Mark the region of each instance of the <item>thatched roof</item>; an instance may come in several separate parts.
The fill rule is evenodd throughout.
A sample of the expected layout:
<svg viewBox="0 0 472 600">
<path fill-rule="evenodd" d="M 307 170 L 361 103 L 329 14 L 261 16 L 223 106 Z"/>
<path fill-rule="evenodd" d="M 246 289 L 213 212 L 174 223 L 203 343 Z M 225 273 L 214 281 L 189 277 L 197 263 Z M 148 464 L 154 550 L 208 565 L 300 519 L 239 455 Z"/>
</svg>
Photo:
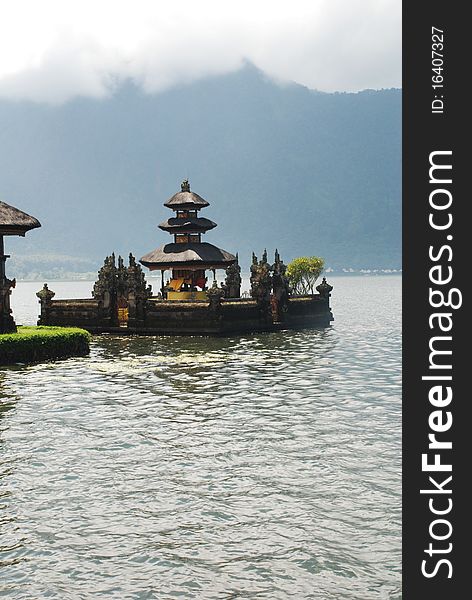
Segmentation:
<svg viewBox="0 0 472 600">
<path fill-rule="evenodd" d="M 164 203 L 164 206 L 171 208 L 175 210 L 180 209 L 198 209 L 203 208 L 209 206 L 209 203 L 196 193 L 192 192 L 187 192 L 179 192 L 173 195 L 168 201 Z"/>
<path fill-rule="evenodd" d="M 159 228 L 172 233 L 187 232 L 204 232 L 216 227 L 216 223 L 208 219 L 199 217 L 178 218 L 174 217 L 167 220 L 160 224 L 159 223 Z"/>
<path fill-rule="evenodd" d="M 187 209 L 200 209 L 209 206 L 209 203 L 196 193 L 190 191 L 190 186 L 188 180 L 184 180 L 181 185 L 181 191 L 173 195 L 168 201 L 164 203 L 164 206 L 168 207 L 174 210 Z"/>
<path fill-rule="evenodd" d="M 41 227 L 40 223 L 37 219 L 22 211 L 4 202 L 0 201 L 0 235 L 19 235 L 24 236 L 27 231 L 36 228 Z"/>
<path fill-rule="evenodd" d="M 203 243 L 169 243 L 147 254 L 140 259 L 140 263 L 152 270 L 175 268 L 202 269 L 221 268 L 225 268 L 236 261 L 236 257 L 230 253 L 204 241 Z"/>
</svg>

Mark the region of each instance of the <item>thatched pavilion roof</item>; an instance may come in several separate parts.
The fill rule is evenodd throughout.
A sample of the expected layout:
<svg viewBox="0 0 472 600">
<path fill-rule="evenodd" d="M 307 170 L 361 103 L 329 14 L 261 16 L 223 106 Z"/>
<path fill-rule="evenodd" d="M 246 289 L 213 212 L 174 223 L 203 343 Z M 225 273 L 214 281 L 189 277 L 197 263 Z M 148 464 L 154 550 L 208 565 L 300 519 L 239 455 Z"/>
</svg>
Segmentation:
<svg viewBox="0 0 472 600">
<path fill-rule="evenodd" d="M 209 203 L 196 193 L 190 191 L 190 186 L 188 180 L 184 180 L 181 185 L 181 191 L 173 195 L 164 205 L 165 206 L 174 210 L 190 209 L 194 209 L 198 210 L 209 206 Z"/>
<path fill-rule="evenodd" d="M 41 227 L 40 223 L 37 219 L 22 211 L 4 202 L 0 201 L 0 235 L 17 235 L 24 236 L 27 231 L 36 228 Z"/>
<path fill-rule="evenodd" d="M 189 232 L 204 232 L 216 227 L 216 223 L 208 219 L 200 217 L 174 218 L 176 217 L 167 220 L 159 224 L 159 228 L 170 233 Z"/>
<path fill-rule="evenodd" d="M 236 257 L 230 253 L 206 242 L 200 243 L 170 243 L 158 248 L 144 256 L 140 259 L 140 263 L 152 270 L 163 270 L 172 269 L 181 267 L 187 269 L 201 269 L 224 268 L 236 261 Z"/>
<path fill-rule="evenodd" d="M 164 206 L 171 208 L 175 210 L 180 209 L 200 209 L 209 206 L 209 203 L 196 193 L 183 191 L 184 192 L 179 192 L 173 195 L 168 201 L 164 203 Z"/>
</svg>

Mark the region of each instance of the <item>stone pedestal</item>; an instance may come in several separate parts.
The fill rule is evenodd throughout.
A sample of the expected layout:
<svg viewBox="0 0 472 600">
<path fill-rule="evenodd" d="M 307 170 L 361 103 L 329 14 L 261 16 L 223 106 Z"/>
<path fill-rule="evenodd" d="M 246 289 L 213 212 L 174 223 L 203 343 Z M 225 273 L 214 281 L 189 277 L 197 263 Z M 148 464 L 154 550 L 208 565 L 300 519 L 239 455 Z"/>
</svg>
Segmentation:
<svg viewBox="0 0 472 600">
<path fill-rule="evenodd" d="M 7 333 L 16 332 L 16 325 L 12 315 L 12 311 L 10 307 L 10 298 L 11 290 L 15 285 L 15 280 L 9 280 L 4 277 L 2 282 L 0 280 L 0 333 Z"/>
<path fill-rule="evenodd" d="M 47 284 L 45 283 L 43 287 L 36 295 L 39 299 L 41 310 L 40 319 L 39 317 L 38 325 L 48 325 L 49 321 L 49 313 L 51 305 L 52 300 L 56 293 L 49 289 Z"/>
</svg>

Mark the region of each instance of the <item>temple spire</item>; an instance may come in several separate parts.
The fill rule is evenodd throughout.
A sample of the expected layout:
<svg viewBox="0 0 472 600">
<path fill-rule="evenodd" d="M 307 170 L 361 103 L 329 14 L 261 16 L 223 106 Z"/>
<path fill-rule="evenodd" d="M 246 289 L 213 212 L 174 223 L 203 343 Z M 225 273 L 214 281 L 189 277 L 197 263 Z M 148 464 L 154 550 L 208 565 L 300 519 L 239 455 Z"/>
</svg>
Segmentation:
<svg viewBox="0 0 472 600">
<path fill-rule="evenodd" d="M 163 205 L 175 212 L 174 216 L 159 224 L 159 228 L 174 236 L 174 241 L 147 254 L 141 258 L 140 263 L 152 270 L 172 270 L 172 277 L 168 285 L 162 288 L 169 300 L 207 299 L 206 293 L 207 283 L 205 271 L 228 267 L 238 260 L 235 256 L 207 242 L 202 241 L 201 236 L 206 232 L 216 227 L 216 223 L 206 218 L 198 216 L 200 210 L 208 207 L 209 203 L 196 193 L 191 191 L 188 179 L 184 179 L 181 184 L 181 191 L 174 195 Z"/>
</svg>

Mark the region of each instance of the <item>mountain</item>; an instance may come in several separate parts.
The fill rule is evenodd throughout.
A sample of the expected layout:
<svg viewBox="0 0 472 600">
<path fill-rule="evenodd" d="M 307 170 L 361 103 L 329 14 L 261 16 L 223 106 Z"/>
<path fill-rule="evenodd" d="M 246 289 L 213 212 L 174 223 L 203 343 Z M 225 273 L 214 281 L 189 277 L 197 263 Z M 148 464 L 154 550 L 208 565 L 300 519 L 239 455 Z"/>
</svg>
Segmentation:
<svg viewBox="0 0 472 600">
<path fill-rule="evenodd" d="M 161 205 L 180 188 L 181 179 L 189 177 L 191 188 L 211 203 L 201 214 L 219 223 L 204 239 L 233 252 L 239 251 L 244 268 L 249 265 L 251 252 L 278 248 L 286 262 L 299 255 L 323 255 L 328 266 L 362 268 L 400 268 L 401 261 L 401 91 L 397 89 L 330 94 L 317 92 L 296 84 L 275 82 L 248 64 L 240 71 L 183 85 L 151 96 L 129 81 L 105 99 L 78 98 L 62 105 L 0 100 L 0 199 L 36 216 L 43 227 L 28 234 L 27 239 L 7 239 L 8 250 L 15 255 L 18 267 L 35 270 L 54 263 L 70 270 L 95 270 L 110 251 L 139 256 L 172 239 L 156 226 L 172 214 Z"/>
</svg>

